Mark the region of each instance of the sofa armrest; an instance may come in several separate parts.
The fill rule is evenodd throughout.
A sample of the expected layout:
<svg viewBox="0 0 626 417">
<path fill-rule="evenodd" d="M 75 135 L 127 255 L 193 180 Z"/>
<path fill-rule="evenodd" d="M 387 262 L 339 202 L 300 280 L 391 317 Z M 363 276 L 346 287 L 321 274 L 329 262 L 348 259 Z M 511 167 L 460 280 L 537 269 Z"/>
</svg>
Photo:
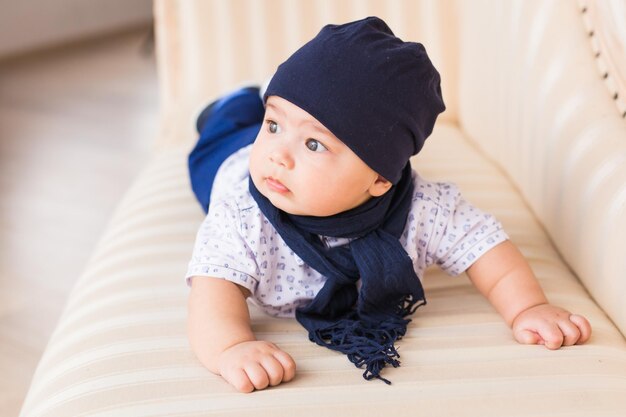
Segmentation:
<svg viewBox="0 0 626 417">
<path fill-rule="evenodd" d="M 465 132 L 492 160 L 496 161 L 516 185 L 566 261 L 592 295 L 622 331 L 626 335 L 626 312 L 623 301 L 626 296 L 626 258 L 623 254 L 626 245 L 626 122 L 596 65 L 590 34 L 585 27 L 583 7 L 572 1 L 555 1 L 493 2 L 480 0 L 473 2 L 458 1 L 460 19 L 459 104 L 459 121 Z"/>
</svg>

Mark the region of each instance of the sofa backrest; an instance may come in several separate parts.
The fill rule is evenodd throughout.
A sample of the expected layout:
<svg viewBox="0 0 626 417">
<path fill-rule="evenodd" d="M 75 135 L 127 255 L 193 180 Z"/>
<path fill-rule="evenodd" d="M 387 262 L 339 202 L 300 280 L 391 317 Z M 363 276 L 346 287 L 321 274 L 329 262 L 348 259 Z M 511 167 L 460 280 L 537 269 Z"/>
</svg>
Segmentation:
<svg viewBox="0 0 626 417">
<path fill-rule="evenodd" d="M 498 2 L 486 0 L 466 2 L 461 0 L 457 4 L 459 36 L 458 86 L 459 122 L 464 133 L 506 171 L 549 234 L 558 250 L 595 299 L 622 331 L 626 335 L 626 164 L 626 120 L 622 101 L 626 91 L 618 91 L 616 80 L 626 76 L 626 67 L 622 73 L 609 71 L 610 65 L 603 65 L 615 51 L 603 50 L 599 38 L 605 27 L 611 27 L 608 17 L 589 19 L 589 14 L 595 11 L 593 2 L 527 0 Z M 622 38 L 621 47 L 626 47 L 626 38 Z M 612 39 L 618 39 L 619 33 L 613 33 Z"/>
<path fill-rule="evenodd" d="M 431 59 L 442 75 L 442 89 L 447 109 L 439 118 L 444 121 L 456 121 L 455 76 L 447 75 L 455 68 L 450 64 L 455 56 L 453 49 L 442 45 L 454 44 L 455 30 L 442 31 L 439 22 L 446 21 L 449 29 L 455 29 L 447 17 L 453 4 L 452 0 L 377 0 L 371 1 L 323 0 L 155 0 L 155 10 L 159 80 L 164 127 L 160 139 L 162 144 L 194 139 L 192 116 L 206 102 L 246 82 L 261 82 L 271 76 L 279 64 L 304 43 L 314 37 L 324 24 L 343 23 L 372 15 L 382 17 L 401 39 L 419 41 L 425 45 Z M 185 140 L 180 137 L 180 130 L 170 128 L 184 122 Z"/>
</svg>

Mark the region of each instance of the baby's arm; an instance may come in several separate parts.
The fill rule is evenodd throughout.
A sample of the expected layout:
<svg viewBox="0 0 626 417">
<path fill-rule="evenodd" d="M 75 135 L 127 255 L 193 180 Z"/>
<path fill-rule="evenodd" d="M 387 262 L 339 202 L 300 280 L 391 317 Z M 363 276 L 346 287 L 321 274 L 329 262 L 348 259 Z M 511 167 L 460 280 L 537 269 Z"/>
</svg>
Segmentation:
<svg viewBox="0 0 626 417">
<path fill-rule="evenodd" d="M 241 392 L 249 392 L 289 381 L 295 376 L 295 363 L 291 357 L 271 342 L 257 341 L 251 329 L 249 311 L 245 300 L 250 291 L 227 280 L 207 277 L 193 277 L 188 309 L 188 333 L 191 347 L 203 365 L 212 372 L 219 375 Z"/>
<path fill-rule="evenodd" d="M 588 340 L 591 334 L 591 327 L 587 319 L 582 316 L 573 314 L 561 308 L 549 304 L 529 265 L 516 247 L 510 241 L 505 241 L 492 249 L 477 260 L 466 272 L 476 287 L 490 302 L 511 328 L 517 341 L 526 344 L 543 344 L 550 349 L 557 349 L 564 345 L 582 344 Z"/>
</svg>

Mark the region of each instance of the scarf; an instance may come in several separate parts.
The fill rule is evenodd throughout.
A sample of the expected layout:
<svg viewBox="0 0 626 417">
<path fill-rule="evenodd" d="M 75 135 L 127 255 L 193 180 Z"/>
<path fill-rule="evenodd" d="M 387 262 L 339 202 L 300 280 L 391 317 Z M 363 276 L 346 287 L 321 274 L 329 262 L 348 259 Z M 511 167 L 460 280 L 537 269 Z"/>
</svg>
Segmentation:
<svg viewBox="0 0 626 417">
<path fill-rule="evenodd" d="M 363 376 L 367 381 L 376 378 L 391 384 L 379 374 L 386 365 L 400 366 L 399 355 L 394 343 L 405 335 L 410 315 L 420 306 L 426 303 L 420 279 L 416 275 L 410 258 L 398 240 L 404 228 L 412 200 L 413 183 L 410 164 L 407 164 L 398 183 L 382 196 L 371 199 L 356 208 L 328 217 L 300 216 L 288 214 L 273 206 L 269 200 L 261 194 L 250 179 L 249 184 L 250 191 L 262 212 L 287 244 L 304 262 L 327 278 L 325 284 L 309 305 L 296 309 L 296 320 L 308 330 L 310 341 L 343 353 L 359 368 L 366 367 Z M 348 245 L 326 249 L 318 235 L 353 239 Z M 356 287 L 360 277 L 361 289 Z"/>
</svg>

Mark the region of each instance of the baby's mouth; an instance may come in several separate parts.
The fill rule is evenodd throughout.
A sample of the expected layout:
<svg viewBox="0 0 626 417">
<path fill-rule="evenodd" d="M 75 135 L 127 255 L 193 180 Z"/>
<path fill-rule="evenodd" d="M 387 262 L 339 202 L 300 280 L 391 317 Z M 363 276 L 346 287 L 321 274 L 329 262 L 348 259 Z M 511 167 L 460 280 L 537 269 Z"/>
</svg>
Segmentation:
<svg viewBox="0 0 626 417">
<path fill-rule="evenodd" d="M 283 194 L 288 192 L 291 191 L 278 180 L 271 177 L 267 177 L 265 180 L 267 187 L 272 191 Z"/>
</svg>

